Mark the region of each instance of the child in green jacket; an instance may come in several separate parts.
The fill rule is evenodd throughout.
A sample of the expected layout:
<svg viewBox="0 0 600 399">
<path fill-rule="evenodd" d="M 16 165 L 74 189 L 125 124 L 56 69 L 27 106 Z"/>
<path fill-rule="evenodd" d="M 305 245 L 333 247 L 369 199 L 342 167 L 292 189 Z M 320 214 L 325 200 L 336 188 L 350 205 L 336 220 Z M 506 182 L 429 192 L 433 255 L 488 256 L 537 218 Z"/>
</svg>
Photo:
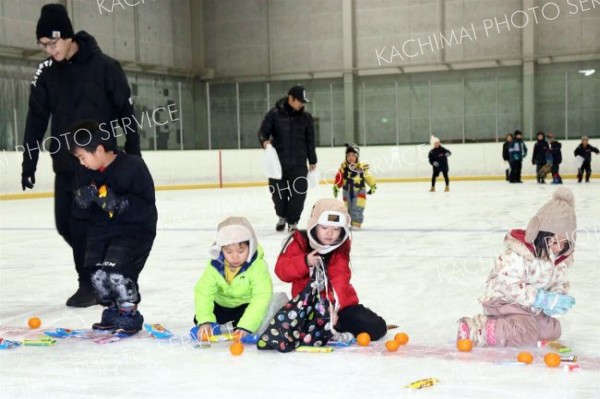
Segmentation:
<svg viewBox="0 0 600 399">
<path fill-rule="evenodd" d="M 218 225 L 216 240 L 210 250 L 211 259 L 195 287 L 195 314 L 194 321 L 197 327 L 197 339 L 204 340 L 211 336 L 214 323 L 223 324 L 231 321 L 235 329 L 234 334 L 240 338 L 257 332 L 268 310 L 272 294 L 272 282 L 266 263 L 263 258 L 263 249 L 258 245 L 255 232 L 247 219 L 242 217 L 229 217 Z"/>
</svg>

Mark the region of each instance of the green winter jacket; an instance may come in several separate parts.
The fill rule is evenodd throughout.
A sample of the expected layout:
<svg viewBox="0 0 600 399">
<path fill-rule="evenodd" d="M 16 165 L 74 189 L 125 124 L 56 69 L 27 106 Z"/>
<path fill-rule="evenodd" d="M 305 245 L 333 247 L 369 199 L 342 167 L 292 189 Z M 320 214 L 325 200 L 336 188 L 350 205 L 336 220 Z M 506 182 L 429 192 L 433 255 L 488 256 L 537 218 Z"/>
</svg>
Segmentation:
<svg viewBox="0 0 600 399">
<path fill-rule="evenodd" d="M 243 266 L 229 285 L 224 276 L 224 263 L 221 255 L 219 259 L 209 261 L 205 270 L 195 287 L 195 314 L 198 325 L 217 322 L 214 313 L 214 303 L 224 307 L 233 308 L 245 304 L 249 304 L 236 327 L 255 333 L 260 326 L 267 312 L 272 294 L 272 282 L 266 263 L 263 258 L 264 254 L 262 249 L 259 245 L 251 263 Z"/>
</svg>

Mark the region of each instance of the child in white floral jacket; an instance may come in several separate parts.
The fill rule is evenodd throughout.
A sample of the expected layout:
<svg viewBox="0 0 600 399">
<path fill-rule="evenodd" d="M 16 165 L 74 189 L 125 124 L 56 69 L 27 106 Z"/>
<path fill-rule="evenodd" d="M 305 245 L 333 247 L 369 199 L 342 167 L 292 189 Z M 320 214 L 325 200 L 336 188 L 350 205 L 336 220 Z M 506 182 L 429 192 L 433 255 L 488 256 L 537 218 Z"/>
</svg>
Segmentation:
<svg viewBox="0 0 600 399">
<path fill-rule="evenodd" d="M 570 286 L 566 276 L 567 269 L 572 265 L 575 242 L 576 218 L 574 208 L 574 196 L 570 189 L 562 187 L 555 191 L 553 198 L 542 207 L 529 223 L 526 230 L 511 230 L 504 239 L 506 249 L 497 259 L 487 281 L 485 295 L 480 299 L 485 313 L 472 318 L 466 317 L 460 319 L 457 339 L 471 339 L 475 346 L 522 346 L 535 345 L 538 340 L 557 340 L 561 334 L 560 322 L 554 317 L 565 313 L 575 304 L 575 299 L 567 294 Z"/>
</svg>

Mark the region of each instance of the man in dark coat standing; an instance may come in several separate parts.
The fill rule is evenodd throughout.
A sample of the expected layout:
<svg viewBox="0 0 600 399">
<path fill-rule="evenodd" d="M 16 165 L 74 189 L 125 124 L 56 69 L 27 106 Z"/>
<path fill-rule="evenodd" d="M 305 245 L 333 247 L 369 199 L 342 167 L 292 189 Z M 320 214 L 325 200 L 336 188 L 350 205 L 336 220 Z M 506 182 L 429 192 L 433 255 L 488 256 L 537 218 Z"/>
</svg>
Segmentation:
<svg viewBox="0 0 600 399">
<path fill-rule="evenodd" d="M 79 278 L 79 289 L 67 301 L 67 306 L 88 307 L 97 303 L 88 272 L 84 268 L 87 222 L 88 215 L 74 206 L 74 180 L 83 169 L 69 151 L 68 137 L 73 124 L 84 119 L 99 121 L 107 148 L 116 149 L 116 136 L 121 134 L 113 130 L 120 124 L 126 137 L 125 151 L 130 154 L 140 155 L 140 143 L 136 124 L 131 122 L 135 116 L 128 81 L 119 63 L 101 52 L 95 39 L 83 30 L 75 35 L 65 7 L 60 4 L 45 4 L 41 10 L 41 15 L 36 28 L 37 44 L 50 56 L 39 65 L 31 84 L 28 112 L 23 142 L 22 189 L 34 189 L 35 175 L 40 149 L 50 150 L 55 176 L 54 195 L 55 221 L 58 232 L 72 248 L 75 265 Z M 51 116 L 51 136 L 43 139 Z"/>
<path fill-rule="evenodd" d="M 315 170 L 317 162 L 314 127 L 312 115 L 304 110 L 304 104 L 309 102 L 304 87 L 297 85 L 289 89 L 287 97 L 282 98 L 276 102 L 275 106 L 265 115 L 258 134 L 260 144 L 264 149 L 271 143 L 277 152 L 282 169 L 282 179 L 269 179 L 269 184 L 276 213 L 279 218 L 276 227 L 276 231 L 283 231 L 287 222 L 289 232 L 295 231 L 303 209 L 308 187 L 307 172 Z"/>
</svg>

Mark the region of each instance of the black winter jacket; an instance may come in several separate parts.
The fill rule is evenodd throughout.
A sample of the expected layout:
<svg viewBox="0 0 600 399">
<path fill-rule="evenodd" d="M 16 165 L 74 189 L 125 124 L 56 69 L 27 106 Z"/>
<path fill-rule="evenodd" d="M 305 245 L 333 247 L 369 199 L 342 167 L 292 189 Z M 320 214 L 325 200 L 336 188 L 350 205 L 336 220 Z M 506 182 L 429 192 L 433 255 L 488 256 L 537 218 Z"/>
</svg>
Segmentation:
<svg viewBox="0 0 600 399">
<path fill-rule="evenodd" d="M 107 134 L 107 148 L 116 148 L 115 134 L 121 134 L 111 130 L 111 120 L 122 125 L 126 135 L 125 151 L 130 154 L 140 155 L 139 136 L 136 123 L 124 123 L 130 127 L 126 128 L 122 124 L 122 118 L 129 118 L 130 122 L 134 113 L 128 81 L 119 63 L 102 52 L 94 38 L 83 30 L 73 36 L 80 48 L 71 59 L 57 62 L 50 58 L 40 63 L 32 82 L 29 100 L 29 106 L 23 142 L 23 171 L 35 171 L 39 155 L 39 147 L 49 151 L 53 160 L 53 168 L 56 173 L 74 171 L 78 166 L 77 160 L 68 153 L 67 136 L 73 124 L 84 119 L 95 120 L 104 129 L 112 134 Z M 50 117 L 52 117 L 51 132 L 52 138 L 43 139 Z"/>
<path fill-rule="evenodd" d="M 508 161 L 510 160 L 509 147 L 511 144 L 511 142 L 506 141 L 503 143 L 502 156 L 504 161 Z"/>
<path fill-rule="evenodd" d="M 88 238 L 92 240 L 95 233 L 102 236 L 111 235 L 129 235 L 135 237 L 141 237 L 154 238 L 156 233 L 157 217 L 157 209 L 155 205 L 155 189 L 152 177 L 145 163 L 141 157 L 123 153 L 119 153 L 113 162 L 101 171 L 84 170 L 77 174 L 76 187 L 86 186 L 92 184 L 99 188 L 104 185 L 117 196 L 128 201 L 128 205 L 124 212 L 115 214 L 111 217 L 96 204 L 92 203 L 88 209 L 89 215 L 89 231 Z"/>
<path fill-rule="evenodd" d="M 532 163 L 542 165 L 547 163 L 546 155 L 550 151 L 550 147 L 547 141 L 543 138 L 542 140 L 537 140 L 534 146 L 532 157 Z"/>
<path fill-rule="evenodd" d="M 595 147 L 588 144 L 585 148 L 581 143 L 575 150 L 574 153 L 575 156 L 581 156 L 584 158 L 584 162 L 588 163 L 591 162 L 591 156 L 592 152 L 598 155 L 600 151 Z"/>
<path fill-rule="evenodd" d="M 559 141 L 554 141 L 550 143 L 550 146 L 552 154 L 553 164 L 557 165 L 561 163 L 562 161 L 562 150 L 561 152 L 562 145 Z"/>
<path fill-rule="evenodd" d="M 448 162 L 448 158 L 451 154 L 451 152 L 443 147 L 433 148 L 429 153 L 429 162 L 433 167 L 438 169 L 443 172 L 449 170 Z M 440 166 L 435 166 L 433 162 L 437 162 Z"/>
<path fill-rule="evenodd" d="M 313 119 L 311 114 L 303 110 L 298 111 L 294 110 L 288 103 L 286 98 L 281 98 L 275 105 L 265 116 L 257 136 L 262 147 L 264 141 L 270 140 L 273 146 L 276 150 L 282 167 L 289 166 L 306 166 L 307 160 L 309 164 L 317 164 L 317 157 L 315 147 L 315 137 Z"/>
</svg>

